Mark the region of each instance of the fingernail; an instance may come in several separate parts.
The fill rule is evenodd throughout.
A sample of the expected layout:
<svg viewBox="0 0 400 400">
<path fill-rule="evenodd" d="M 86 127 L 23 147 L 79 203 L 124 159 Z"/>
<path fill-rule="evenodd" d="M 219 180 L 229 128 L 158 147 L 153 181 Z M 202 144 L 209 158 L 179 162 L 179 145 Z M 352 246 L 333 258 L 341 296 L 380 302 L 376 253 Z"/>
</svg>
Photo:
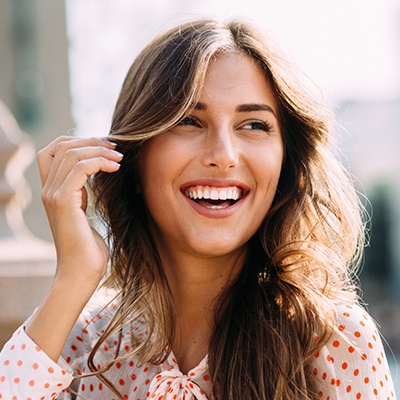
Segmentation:
<svg viewBox="0 0 400 400">
<path fill-rule="evenodd" d="M 120 157 L 124 157 L 124 154 L 121 153 L 115 150 L 109 150 L 118 156 Z"/>
<path fill-rule="evenodd" d="M 103 141 L 107 144 L 111 146 L 115 147 L 118 145 L 114 142 L 113 142 L 110 140 L 106 138 L 102 138 Z"/>
</svg>

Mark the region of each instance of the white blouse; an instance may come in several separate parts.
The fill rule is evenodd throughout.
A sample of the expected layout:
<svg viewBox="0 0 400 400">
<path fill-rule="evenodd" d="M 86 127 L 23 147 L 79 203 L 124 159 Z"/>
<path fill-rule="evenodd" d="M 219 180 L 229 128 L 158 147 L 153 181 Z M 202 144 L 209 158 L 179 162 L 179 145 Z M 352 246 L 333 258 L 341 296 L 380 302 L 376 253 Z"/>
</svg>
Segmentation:
<svg viewBox="0 0 400 400">
<path fill-rule="evenodd" d="M 113 296 L 112 292 L 102 290 L 96 293 L 84 310 L 71 333 L 59 361 L 55 363 L 26 335 L 23 327 L 19 328 L 0 353 L 0 399 L 9 400 L 49 400 L 53 399 L 70 400 L 75 399 L 77 392 L 83 399 L 104 400 L 116 400 L 117 396 L 95 376 L 79 378 L 78 375 L 89 373 L 87 361 L 91 348 L 103 331 L 116 305 L 112 303 L 105 311 L 100 312 Z M 396 398 L 390 373 L 379 334 L 370 316 L 360 306 L 340 306 L 338 310 L 338 323 L 335 333 L 321 351 L 314 355 L 313 372 L 320 382 L 319 397 L 325 400 L 353 400 L 364 399 L 391 400 Z M 207 400 L 210 393 L 210 380 L 207 356 L 194 368 L 185 375 L 181 373 L 172 351 L 162 365 L 141 364 L 137 358 L 130 356 L 116 363 L 103 375 L 112 382 L 125 399 L 134 400 L 160 399 L 171 400 Z M 110 338 L 99 350 L 94 359 L 95 364 L 102 365 L 112 358 L 118 341 Z M 119 355 L 128 355 L 133 349 L 129 331 L 124 333 Z M 135 328 L 135 334 L 140 336 L 144 328 L 139 322 Z"/>
</svg>

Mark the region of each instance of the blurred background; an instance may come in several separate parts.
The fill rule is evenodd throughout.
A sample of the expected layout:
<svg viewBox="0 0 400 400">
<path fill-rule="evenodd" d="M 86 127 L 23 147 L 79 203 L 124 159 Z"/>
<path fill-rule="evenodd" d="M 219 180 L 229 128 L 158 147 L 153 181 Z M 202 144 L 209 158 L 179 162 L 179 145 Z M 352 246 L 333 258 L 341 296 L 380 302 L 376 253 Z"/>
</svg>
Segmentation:
<svg viewBox="0 0 400 400">
<path fill-rule="evenodd" d="M 283 0 L 277 1 L 255 0 L 195 0 L 42 0 L 0 0 L 0 102 L 0 198 L 0 345 L 10 333 L 38 304 L 54 272 L 54 252 L 51 245 L 51 235 L 40 200 L 40 181 L 33 153 L 60 135 L 107 135 L 114 104 L 125 74 L 131 62 L 141 49 L 153 36 L 171 26 L 191 18 L 210 16 L 222 18 L 245 17 L 254 21 L 269 31 L 302 72 L 305 82 L 331 106 L 337 117 L 336 133 L 344 163 L 356 177 L 355 183 L 371 216 L 370 245 L 367 249 L 360 277 L 364 300 L 390 346 L 387 350 L 396 386 L 400 386 L 394 354 L 400 355 L 400 50 L 400 0 Z"/>
</svg>

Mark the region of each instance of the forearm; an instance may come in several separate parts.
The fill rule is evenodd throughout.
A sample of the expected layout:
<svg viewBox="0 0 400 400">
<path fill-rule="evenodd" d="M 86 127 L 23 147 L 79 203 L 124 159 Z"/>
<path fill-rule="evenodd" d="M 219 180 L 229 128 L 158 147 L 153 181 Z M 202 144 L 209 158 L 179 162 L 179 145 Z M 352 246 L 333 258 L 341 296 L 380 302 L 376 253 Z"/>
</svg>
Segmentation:
<svg viewBox="0 0 400 400">
<path fill-rule="evenodd" d="M 114 151 L 115 145 L 99 138 L 82 138 L 60 137 L 38 153 L 39 168 L 43 187 L 42 198 L 53 235 L 57 254 L 57 265 L 56 276 L 48 294 L 26 327 L 26 333 L 52 360 L 57 361 L 69 334 L 78 317 L 93 294 L 105 273 L 109 256 L 108 247 L 102 238 L 90 225 L 86 217 L 87 197 L 85 185 L 89 176 L 100 171 L 111 173 L 118 170 L 122 154 Z"/>
<path fill-rule="evenodd" d="M 53 361 L 57 362 L 70 332 L 83 309 L 96 289 L 96 285 L 86 282 L 68 282 L 67 280 L 55 279 L 48 294 L 31 319 L 26 326 L 26 333 Z"/>
</svg>

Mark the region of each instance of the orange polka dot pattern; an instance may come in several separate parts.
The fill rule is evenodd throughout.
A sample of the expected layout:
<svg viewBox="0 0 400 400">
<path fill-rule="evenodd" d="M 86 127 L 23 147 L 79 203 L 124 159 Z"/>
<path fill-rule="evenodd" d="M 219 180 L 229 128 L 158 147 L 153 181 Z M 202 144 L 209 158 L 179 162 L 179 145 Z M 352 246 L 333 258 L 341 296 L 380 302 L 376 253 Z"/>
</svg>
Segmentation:
<svg viewBox="0 0 400 400">
<path fill-rule="evenodd" d="M 360 306 L 338 306 L 338 324 L 334 335 L 326 346 L 319 352 L 314 355 L 314 374 L 320 381 L 319 397 L 325 400 L 342 399 L 369 400 L 373 399 L 380 400 L 389 400 L 396 399 L 392 380 L 380 337 L 376 327 L 370 316 Z"/>
<path fill-rule="evenodd" d="M 91 348 L 110 319 L 115 305 L 110 306 L 107 312 L 99 313 L 114 294 L 102 290 L 94 296 L 84 311 L 71 333 L 58 363 L 54 363 L 25 333 L 23 328 L 18 329 L 0 354 L 0 400 L 71 400 L 76 398 L 69 389 L 74 390 L 87 399 L 104 400 L 113 400 L 117 397 L 101 382 L 95 377 L 89 377 L 73 380 L 74 375 L 88 373 L 87 358 Z M 334 335 L 329 342 L 313 359 L 313 371 L 319 382 L 319 398 L 326 400 L 376 399 L 380 400 L 395 399 L 394 389 L 380 338 L 375 326 L 370 317 L 358 306 L 338 308 L 338 324 Z M 105 375 L 118 389 L 126 400 L 206 400 L 210 392 L 210 381 L 207 356 L 194 368 L 185 375 L 181 373 L 174 355 L 170 353 L 164 363 L 160 365 L 140 364 L 137 359 L 131 356 L 115 364 Z M 95 361 L 99 366 L 104 365 L 113 354 L 117 343 L 113 337 L 109 339 L 95 357 Z M 123 335 L 121 356 L 132 352 L 132 343 L 128 329 Z M 142 334 L 144 327 L 139 321 L 134 328 L 137 337 Z"/>
<path fill-rule="evenodd" d="M 71 380 L 71 376 L 67 373 L 68 365 L 62 362 L 58 365 L 54 364 L 52 360 L 25 334 L 23 328 L 19 328 L 14 334 L 12 338 L 5 346 L 0 355 L 0 399 L 9 400 L 20 400 L 53 399 L 64 388 L 68 386 Z"/>
</svg>

